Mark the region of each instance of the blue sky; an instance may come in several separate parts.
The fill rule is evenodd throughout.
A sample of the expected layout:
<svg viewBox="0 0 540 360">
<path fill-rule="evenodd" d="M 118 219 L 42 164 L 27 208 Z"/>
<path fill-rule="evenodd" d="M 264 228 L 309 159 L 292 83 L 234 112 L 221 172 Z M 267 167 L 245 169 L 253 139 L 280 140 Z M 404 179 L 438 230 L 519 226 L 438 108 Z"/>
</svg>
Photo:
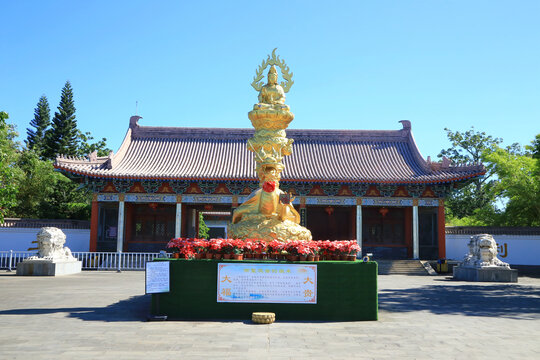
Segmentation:
<svg viewBox="0 0 540 360">
<path fill-rule="evenodd" d="M 61 90 L 66 80 L 72 81 L 78 125 L 82 131 L 91 131 L 96 138 L 107 137 L 109 146 L 116 152 L 124 136 L 137 100 L 141 126 L 251 127 L 246 114 L 257 100 L 257 94 L 250 85 L 258 65 L 275 47 L 293 71 L 295 84 L 287 95 L 287 102 L 296 116 L 289 128 L 344 129 L 400 129 L 399 120 L 410 119 L 415 138 L 423 155 L 435 157 L 448 144 L 444 128 L 466 131 L 472 126 L 511 143 L 528 144 L 540 130 L 540 1 L 281 1 L 265 2 L 243 1 L 3 1 L 0 5 L 2 15 L 0 71 L 0 110 L 6 111 L 24 138 L 39 97 L 46 94 L 53 112 L 58 105 Z"/>
</svg>

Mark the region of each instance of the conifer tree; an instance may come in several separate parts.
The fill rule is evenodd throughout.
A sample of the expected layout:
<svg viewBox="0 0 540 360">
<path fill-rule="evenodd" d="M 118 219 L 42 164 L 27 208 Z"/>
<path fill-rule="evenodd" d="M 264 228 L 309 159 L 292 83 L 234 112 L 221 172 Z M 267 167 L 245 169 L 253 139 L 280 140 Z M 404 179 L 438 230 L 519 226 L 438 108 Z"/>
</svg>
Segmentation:
<svg viewBox="0 0 540 360">
<path fill-rule="evenodd" d="M 78 134 L 76 121 L 72 87 L 68 80 L 63 88 L 60 103 L 52 120 L 52 127 L 47 131 L 45 136 L 46 144 L 45 158 L 53 160 L 59 154 L 76 156 L 78 144 Z"/>
<path fill-rule="evenodd" d="M 50 110 L 48 101 L 46 96 L 42 95 L 39 100 L 36 108 L 34 114 L 34 118 L 29 124 L 36 129 L 27 128 L 27 139 L 26 143 L 29 150 L 34 150 L 38 154 L 42 154 L 46 146 L 45 141 L 45 135 L 47 128 L 50 124 Z"/>
</svg>

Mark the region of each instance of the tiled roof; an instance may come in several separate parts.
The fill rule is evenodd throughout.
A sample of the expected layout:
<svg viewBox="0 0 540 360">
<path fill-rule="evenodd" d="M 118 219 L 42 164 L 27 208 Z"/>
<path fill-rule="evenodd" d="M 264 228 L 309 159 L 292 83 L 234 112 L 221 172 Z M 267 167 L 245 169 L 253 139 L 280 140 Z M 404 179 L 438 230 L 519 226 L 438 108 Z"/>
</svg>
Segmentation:
<svg viewBox="0 0 540 360">
<path fill-rule="evenodd" d="M 55 168 L 71 173 L 96 178 L 182 180 L 256 180 L 254 154 L 246 149 L 246 142 L 254 133 L 253 129 L 155 127 L 140 126 L 132 119 L 125 139 L 118 152 L 108 157 L 81 159 L 57 157 Z M 282 174 L 282 181 L 390 183 L 395 184 L 454 182 L 483 175 L 485 171 L 483 165 L 451 166 L 448 162 L 432 163 L 422 159 L 412 135 L 409 121 L 403 121 L 403 129 L 389 131 L 355 130 L 287 130 L 287 137 L 294 139 L 293 154 L 284 158 L 285 169 Z"/>
</svg>

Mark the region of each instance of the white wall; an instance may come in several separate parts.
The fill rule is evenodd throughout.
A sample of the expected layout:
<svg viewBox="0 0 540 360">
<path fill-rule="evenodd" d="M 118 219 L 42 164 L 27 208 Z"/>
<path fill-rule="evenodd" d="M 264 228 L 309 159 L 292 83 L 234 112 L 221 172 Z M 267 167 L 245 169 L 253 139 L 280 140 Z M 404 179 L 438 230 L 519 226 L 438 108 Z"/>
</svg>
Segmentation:
<svg viewBox="0 0 540 360">
<path fill-rule="evenodd" d="M 514 265 L 540 265 L 540 235 L 493 235 L 498 247 L 498 258 L 504 262 Z M 471 235 L 461 234 L 446 234 L 446 255 L 447 259 L 461 261 L 468 252 L 467 244 L 470 240 Z"/>
<path fill-rule="evenodd" d="M 36 240 L 36 236 L 40 229 L 41 228 L 0 228 L 0 251 L 7 251 L 11 250 L 18 251 L 25 251 L 29 248 L 38 246 L 31 242 Z M 90 229 L 61 229 L 66 235 L 66 242 L 64 246 L 67 246 L 72 252 L 81 251 L 89 251 L 90 233 Z"/>
</svg>

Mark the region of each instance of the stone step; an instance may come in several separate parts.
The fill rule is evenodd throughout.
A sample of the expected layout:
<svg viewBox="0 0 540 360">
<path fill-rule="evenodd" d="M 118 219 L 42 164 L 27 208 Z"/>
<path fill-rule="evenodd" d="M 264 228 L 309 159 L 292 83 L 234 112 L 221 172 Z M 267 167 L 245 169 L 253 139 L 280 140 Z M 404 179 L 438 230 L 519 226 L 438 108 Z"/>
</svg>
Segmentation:
<svg viewBox="0 0 540 360">
<path fill-rule="evenodd" d="M 376 260 L 378 264 L 378 274 L 381 275 L 397 274 L 408 275 L 430 275 L 419 260 Z"/>
</svg>

